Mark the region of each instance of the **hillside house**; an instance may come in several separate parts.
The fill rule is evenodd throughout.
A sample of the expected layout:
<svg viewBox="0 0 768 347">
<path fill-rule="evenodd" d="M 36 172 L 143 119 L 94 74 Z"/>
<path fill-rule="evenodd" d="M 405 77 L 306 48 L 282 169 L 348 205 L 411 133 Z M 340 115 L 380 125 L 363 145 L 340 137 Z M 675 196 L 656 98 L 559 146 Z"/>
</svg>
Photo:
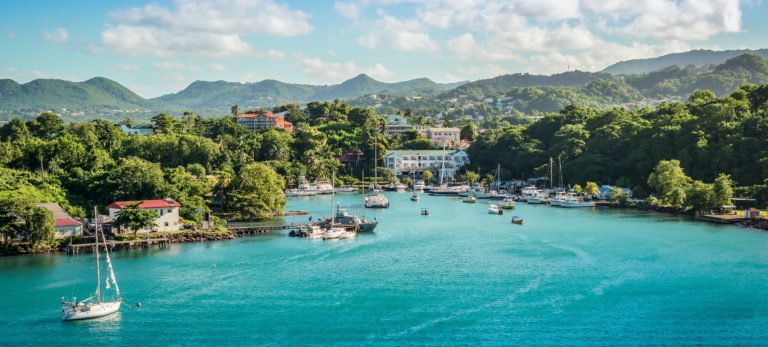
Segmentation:
<svg viewBox="0 0 768 347">
<path fill-rule="evenodd" d="M 117 201 L 107 206 L 109 213 L 109 220 L 114 221 L 119 215 L 120 211 L 130 206 L 138 203 L 140 208 L 156 211 L 158 217 L 155 221 L 155 225 L 152 229 L 147 228 L 137 231 L 137 233 L 147 233 L 151 231 L 177 231 L 182 229 L 183 225 L 183 221 L 179 216 L 179 208 L 182 205 L 173 199 L 168 198 L 160 200 Z"/>
</svg>

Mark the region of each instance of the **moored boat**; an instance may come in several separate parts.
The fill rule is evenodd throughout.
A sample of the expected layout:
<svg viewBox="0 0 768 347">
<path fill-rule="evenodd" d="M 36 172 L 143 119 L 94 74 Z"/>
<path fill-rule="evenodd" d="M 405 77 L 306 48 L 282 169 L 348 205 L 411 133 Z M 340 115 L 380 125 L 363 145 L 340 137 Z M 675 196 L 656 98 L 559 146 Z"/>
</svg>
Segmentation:
<svg viewBox="0 0 768 347">
<path fill-rule="evenodd" d="M 477 202 L 477 198 L 476 200 L 475 196 L 468 196 L 468 197 L 462 200 L 462 202 L 467 203 L 475 203 Z"/>
<path fill-rule="evenodd" d="M 522 225 L 524 222 L 525 221 L 521 218 L 517 216 L 513 216 L 511 220 L 512 223 L 515 224 Z"/>
<path fill-rule="evenodd" d="M 94 295 L 84 300 L 79 301 L 74 297 L 68 302 L 62 296 L 62 320 L 66 321 L 81 320 L 102 317 L 118 312 L 123 301 L 120 295 L 119 287 L 117 283 L 109 254 L 109 250 L 104 237 L 103 230 L 98 222 L 98 216 L 94 207 L 95 222 L 95 247 L 94 251 L 96 259 L 97 285 Z M 106 283 L 105 289 L 110 289 L 114 286 L 115 297 L 110 300 L 104 300 L 101 288 L 102 284 L 101 282 L 100 249 L 103 244 L 107 266 Z"/>
<path fill-rule="evenodd" d="M 528 204 L 546 204 L 549 202 L 549 198 L 547 194 L 540 190 L 537 190 L 533 195 L 529 196 L 526 200 Z"/>
<path fill-rule="evenodd" d="M 491 214 L 502 215 L 503 213 L 503 211 L 500 206 L 493 204 L 488 207 L 488 213 Z"/>
<path fill-rule="evenodd" d="M 514 199 L 508 197 L 500 201 L 498 205 L 503 209 L 514 209 L 516 205 L 516 203 Z"/>
<path fill-rule="evenodd" d="M 588 201 L 585 201 L 582 199 L 572 195 L 570 195 L 561 203 L 561 207 L 570 208 L 590 207 L 594 207 L 596 203 Z"/>
</svg>

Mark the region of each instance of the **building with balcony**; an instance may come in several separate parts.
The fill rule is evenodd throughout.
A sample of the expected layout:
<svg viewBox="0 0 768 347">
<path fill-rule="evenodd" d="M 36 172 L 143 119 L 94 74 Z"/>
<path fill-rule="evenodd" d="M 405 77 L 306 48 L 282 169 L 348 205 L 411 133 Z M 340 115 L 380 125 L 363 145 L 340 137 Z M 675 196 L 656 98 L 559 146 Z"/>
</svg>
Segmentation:
<svg viewBox="0 0 768 347">
<path fill-rule="evenodd" d="M 279 128 L 289 132 L 293 132 L 293 124 L 285 120 L 283 114 L 276 114 L 268 112 L 257 114 L 241 114 L 236 117 L 237 123 L 250 130 L 263 130 L 275 128 Z"/>
<path fill-rule="evenodd" d="M 430 170 L 439 180 L 441 171 L 444 179 L 453 178 L 461 167 L 469 164 L 469 159 L 465 151 L 459 150 L 451 150 L 447 151 L 439 150 L 390 150 L 385 157 L 385 167 L 391 170 L 397 175 L 412 175 L 421 176 L 424 170 Z"/>
</svg>

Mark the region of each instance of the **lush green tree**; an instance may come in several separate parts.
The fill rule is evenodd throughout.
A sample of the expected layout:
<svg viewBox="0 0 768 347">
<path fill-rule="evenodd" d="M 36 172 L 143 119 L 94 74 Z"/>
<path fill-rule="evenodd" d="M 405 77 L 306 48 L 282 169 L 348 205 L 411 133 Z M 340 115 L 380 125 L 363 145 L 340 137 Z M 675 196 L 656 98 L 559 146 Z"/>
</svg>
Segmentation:
<svg viewBox="0 0 768 347">
<path fill-rule="evenodd" d="M 734 194 L 733 183 L 729 175 L 722 173 L 715 179 L 713 186 L 714 201 L 714 205 L 717 206 L 732 205 L 732 199 Z"/>
<path fill-rule="evenodd" d="M 584 190 L 581 185 L 577 184 L 574 184 L 572 188 L 574 193 L 576 194 L 580 194 L 584 192 Z"/>
<path fill-rule="evenodd" d="M 686 195 L 686 191 L 691 180 L 680 166 L 680 160 L 662 160 L 656 166 L 648 179 L 648 185 L 658 193 L 658 196 L 662 203 L 671 205 L 675 207 L 681 207 L 685 205 Z"/>
<path fill-rule="evenodd" d="M 466 171 L 462 176 L 462 180 L 469 182 L 470 184 L 474 184 L 478 182 L 480 178 L 480 176 L 477 172 L 471 171 Z"/>
<path fill-rule="evenodd" d="M 134 157 L 127 157 L 116 163 L 93 179 L 90 189 L 94 194 L 93 198 L 103 203 L 107 203 L 115 201 L 128 200 L 155 199 L 164 197 L 168 189 L 163 172 L 159 164 L 146 161 L 142 159 Z"/>
<path fill-rule="evenodd" d="M 699 213 L 710 211 L 716 207 L 716 198 L 712 184 L 707 184 L 699 180 L 695 180 L 690 184 L 688 186 L 685 195 L 685 203 L 695 211 Z"/>
<path fill-rule="evenodd" d="M 119 230 L 126 229 L 130 231 L 133 231 L 134 235 L 139 231 L 145 229 L 154 229 L 156 226 L 155 220 L 160 217 L 154 210 L 141 208 L 140 206 L 142 202 L 138 202 L 121 209 L 121 210 L 113 222 L 113 227 Z"/>
<path fill-rule="evenodd" d="M 477 125 L 473 122 L 469 122 L 468 124 L 461 128 L 460 136 L 462 140 L 473 141 L 477 137 L 478 133 Z"/>
<path fill-rule="evenodd" d="M 168 114 L 163 113 L 151 118 L 155 135 L 156 134 L 172 134 L 177 132 L 180 127 L 179 121 Z"/>
<path fill-rule="evenodd" d="M 0 140 L 8 142 L 17 142 L 24 141 L 32 135 L 26 123 L 19 119 L 12 119 L 0 129 Z"/>
<path fill-rule="evenodd" d="M 596 182 L 586 182 L 584 189 L 584 193 L 593 197 L 595 197 L 599 195 L 600 194 L 599 187 Z"/>
<path fill-rule="evenodd" d="M 422 174 L 422 176 L 426 184 L 429 184 L 434 176 L 434 174 L 429 170 L 424 170 Z"/>
<path fill-rule="evenodd" d="M 38 137 L 44 139 L 51 139 L 63 133 L 66 129 L 66 124 L 60 116 L 51 112 L 44 112 L 39 117 L 34 120 L 29 122 L 28 126 L 33 133 Z"/>
<path fill-rule="evenodd" d="M 252 163 L 241 168 L 232 185 L 232 189 L 230 193 L 232 206 L 235 218 L 242 220 L 257 220 L 271 217 L 283 212 L 286 202 L 283 192 L 285 184 L 283 178 L 278 175 L 272 168 L 264 164 L 258 163 Z"/>
</svg>

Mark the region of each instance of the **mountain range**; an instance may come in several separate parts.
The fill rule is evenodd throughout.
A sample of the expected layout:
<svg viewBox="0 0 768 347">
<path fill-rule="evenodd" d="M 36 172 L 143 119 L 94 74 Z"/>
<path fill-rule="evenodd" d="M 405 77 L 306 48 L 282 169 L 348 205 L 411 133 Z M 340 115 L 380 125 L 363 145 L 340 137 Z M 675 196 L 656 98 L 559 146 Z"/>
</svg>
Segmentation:
<svg viewBox="0 0 768 347">
<path fill-rule="evenodd" d="M 291 103 L 340 99 L 353 99 L 373 94 L 380 94 L 395 97 L 421 96 L 432 102 L 463 96 L 505 96 L 521 100 L 521 104 L 530 105 L 520 109 L 521 112 L 553 110 L 568 102 L 582 102 L 586 105 L 618 105 L 645 99 L 663 99 L 671 97 L 683 97 L 698 89 L 710 89 L 721 95 L 732 91 L 745 83 L 768 83 L 768 49 L 755 50 L 712 51 L 700 50 L 667 55 L 651 59 L 632 60 L 616 63 L 599 72 L 571 71 L 552 75 L 510 74 L 471 82 L 437 83 L 425 78 L 393 83 L 381 82 L 363 74 L 335 85 L 315 85 L 287 83 L 275 80 L 246 83 L 219 81 L 196 81 L 181 91 L 146 100 L 118 83 L 107 78 L 97 77 L 81 82 L 47 79 L 40 79 L 21 84 L 9 79 L 0 79 L 0 120 L 20 116 L 30 117 L 51 109 L 70 119 L 95 116 L 116 119 L 128 116 L 141 118 L 163 112 L 178 113 L 184 110 L 192 110 L 207 116 L 227 114 L 231 105 L 239 105 L 241 110 Z"/>
</svg>

